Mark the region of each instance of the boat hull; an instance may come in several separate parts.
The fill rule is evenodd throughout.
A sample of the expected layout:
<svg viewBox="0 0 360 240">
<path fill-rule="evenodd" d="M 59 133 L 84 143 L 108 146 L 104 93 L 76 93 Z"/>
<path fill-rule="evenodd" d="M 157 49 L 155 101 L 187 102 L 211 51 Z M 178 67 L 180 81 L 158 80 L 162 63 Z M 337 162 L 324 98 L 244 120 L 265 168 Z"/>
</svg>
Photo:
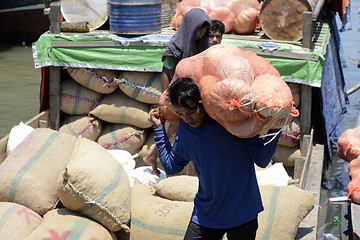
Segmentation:
<svg viewBox="0 0 360 240">
<path fill-rule="evenodd" d="M 37 40 L 40 36 L 40 35 L 49 30 L 50 22 L 48 16 L 44 15 L 43 10 L 45 6 L 42 4 L 35 5 L 18 8 L 2 10 L 0 10 L 0 40 L 17 40 L 25 42 L 32 42 Z"/>
</svg>

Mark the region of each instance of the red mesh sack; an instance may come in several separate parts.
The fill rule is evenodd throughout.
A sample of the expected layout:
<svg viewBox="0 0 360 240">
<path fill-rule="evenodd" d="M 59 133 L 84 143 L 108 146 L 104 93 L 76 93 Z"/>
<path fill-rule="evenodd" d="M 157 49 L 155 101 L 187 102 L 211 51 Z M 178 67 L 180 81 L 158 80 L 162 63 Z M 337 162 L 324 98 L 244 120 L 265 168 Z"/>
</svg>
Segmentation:
<svg viewBox="0 0 360 240">
<path fill-rule="evenodd" d="M 351 181 L 349 183 L 347 187 L 347 191 L 349 196 L 352 201 L 358 204 L 360 204 L 360 158 L 356 158 L 350 162 L 348 167 L 349 173 L 349 177 Z"/>
<path fill-rule="evenodd" d="M 172 22 L 173 27 L 177 30 L 179 27 L 185 15 L 190 9 L 195 8 L 200 8 L 204 10 L 207 14 L 211 20 L 217 19 L 223 22 L 225 26 L 225 33 L 233 33 L 244 34 L 252 32 L 259 24 L 259 17 L 260 5 L 257 0 L 240 1 L 234 0 L 182 0 L 177 6 Z"/>
<path fill-rule="evenodd" d="M 177 66 L 171 83 L 180 77 L 191 77 L 198 86 L 203 104 L 207 114 L 225 127 L 228 131 L 236 136 L 245 138 L 254 136 L 260 133 L 265 133 L 272 128 L 281 128 L 291 121 L 293 117 L 297 117 L 300 114 L 294 106 L 291 90 L 288 86 L 281 78 L 278 72 L 267 60 L 254 54 L 246 52 L 235 46 L 223 44 L 218 44 L 192 57 L 181 60 Z M 171 103 L 170 105 L 162 106 L 168 110 L 172 108 Z M 168 118 L 165 112 L 163 116 Z"/>
<path fill-rule="evenodd" d="M 359 127 L 347 130 L 342 133 L 338 140 L 338 142 L 337 155 L 342 159 L 348 162 L 349 162 L 356 158 L 360 155 L 360 125 Z"/>
</svg>

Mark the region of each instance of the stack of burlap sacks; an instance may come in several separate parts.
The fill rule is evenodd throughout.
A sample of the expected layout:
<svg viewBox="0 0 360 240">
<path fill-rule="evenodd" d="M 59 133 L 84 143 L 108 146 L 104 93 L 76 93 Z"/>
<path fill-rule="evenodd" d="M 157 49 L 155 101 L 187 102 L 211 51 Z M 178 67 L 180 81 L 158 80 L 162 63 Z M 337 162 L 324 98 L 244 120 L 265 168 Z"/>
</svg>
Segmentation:
<svg viewBox="0 0 360 240">
<path fill-rule="evenodd" d="M 149 112 L 151 107 L 159 103 L 161 92 L 160 77 L 160 73 L 152 72 L 122 72 L 111 70 L 95 69 L 66 68 L 66 72 L 70 75 L 62 81 L 60 111 L 65 113 L 59 131 L 72 135 L 87 138 L 96 142 L 106 149 L 119 149 L 128 151 L 133 155 L 138 153 L 139 157 L 136 160 L 136 166 L 144 166 L 142 158 L 150 153 L 155 144 L 153 139 L 154 135 L 151 122 L 149 118 Z"/>
<path fill-rule="evenodd" d="M 112 240 L 133 239 L 148 240 L 157 239 L 170 240 L 183 239 L 193 208 L 193 201 L 198 185 L 197 177 L 181 175 L 167 178 L 152 186 L 135 181 L 134 186 L 130 187 L 129 179 L 121 164 L 105 149 L 93 141 L 83 138 L 75 137 L 49 129 L 39 128 L 32 131 L 10 154 L 0 166 L 0 175 L 2 182 L 0 189 L 0 217 L 2 224 L 0 231 L 0 239 L 22 239 L 27 240 L 50 239 L 93 239 Z M 313 195 L 294 187 L 275 187 L 271 185 L 265 185 L 260 187 L 265 210 L 259 216 L 259 227 L 257 239 L 294 239 L 299 225 L 302 220 L 311 210 L 314 206 L 314 200 Z"/>
<path fill-rule="evenodd" d="M 119 149 L 126 150 L 133 154 L 138 153 L 142 157 L 148 155 L 154 146 L 153 133 L 148 113 L 152 106 L 158 104 L 160 96 L 160 73 L 120 72 L 108 70 L 96 70 L 67 68 L 64 72 L 70 76 L 62 80 L 61 97 L 62 124 L 59 131 L 47 129 L 36 129 L 29 134 L 21 144 L 16 147 L 0 166 L 0 176 L 3 182 L 0 187 L 0 218 L 5 220 L 0 232 L 0 239 L 73 239 L 136 239 L 182 239 L 192 212 L 194 195 L 197 189 L 197 178 L 182 175 L 168 178 L 151 187 L 137 182 L 131 188 L 127 173 L 106 149 Z M 294 187 L 261 186 L 261 190 L 265 209 L 260 216 L 258 239 L 293 239 L 301 221 L 314 206 L 313 196 Z M 143 165 L 142 159 L 138 158 L 137 165 Z"/>
</svg>

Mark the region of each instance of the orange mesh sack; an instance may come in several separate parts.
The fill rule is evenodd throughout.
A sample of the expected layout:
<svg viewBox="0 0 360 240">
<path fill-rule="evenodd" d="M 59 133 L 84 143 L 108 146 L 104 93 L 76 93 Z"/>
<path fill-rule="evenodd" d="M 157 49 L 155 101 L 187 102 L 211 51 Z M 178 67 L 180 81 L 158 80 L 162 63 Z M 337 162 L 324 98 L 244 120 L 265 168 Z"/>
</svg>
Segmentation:
<svg viewBox="0 0 360 240">
<path fill-rule="evenodd" d="M 179 27 L 186 13 L 193 8 L 200 8 L 204 10 L 211 20 L 217 19 L 224 23 L 225 27 L 225 33 L 233 33 L 244 34 L 252 32 L 259 24 L 259 17 L 260 5 L 257 0 L 240 1 L 234 0 L 182 0 L 177 6 L 175 15 L 172 20 L 173 27 L 177 30 Z"/>
<path fill-rule="evenodd" d="M 349 196 L 352 201 L 358 204 L 360 204 L 360 158 L 356 158 L 350 162 L 348 168 L 350 181 L 347 187 L 347 191 Z"/>
<path fill-rule="evenodd" d="M 342 133 L 338 140 L 338 142 L 337 155 L 342 159 L 348 162 L 349 162 L 356 158 L 360 155 L 360 126 L 352 129 L 348 129 Z"/>
<path fill-rule="evenodd" d="M 267 60 L 254 54 L 246 52 L 235 46 L 223 44 L 218 44 L 192 57 L 181 60 L 177 66 L 175 72 L 172 82 L 176 81 L 179 77 L 188 77 L 192 78 L 199 88 L 203 105 L 207 113 L 214 119 L 224 126 L 228 131 L 236 136 L 244 138 L 255 136 L 256 134 L 265 133 L 270 129 L 283 127 L 299 114 L 298 110 L 294 107 L 293 99 L 291 91 L 286 82 L 282 80 L 278 72 Z M 169 101 L 163 101 L 159 104 L 169 112 L 172 107 Z M 163 116 L 167 119 L 167 113 L 163 112 Z M 166 90 L 162 95 L 167 95 Z"/>
</svg>

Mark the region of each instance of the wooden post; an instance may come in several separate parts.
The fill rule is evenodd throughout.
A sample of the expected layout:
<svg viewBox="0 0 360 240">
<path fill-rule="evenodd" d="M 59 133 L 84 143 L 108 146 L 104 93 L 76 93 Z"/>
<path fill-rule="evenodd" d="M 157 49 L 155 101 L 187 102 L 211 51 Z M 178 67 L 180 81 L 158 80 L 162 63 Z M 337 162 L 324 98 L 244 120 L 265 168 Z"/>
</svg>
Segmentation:
<svg viewBox="0 0 360 240">
<path fill-rule="evenodd" d="M 310 146 L 305 146 L 308 145 L 305 141 L 305 135 L 309 135 L 311 130 L 311 119 L 312 99 L 312 87 L 307 85 L 302 84 L 301 87 L 301 101 L 300 122 L 300 127 L 301 125 L 300 132 L 300 148 L 302 156 L 307 152 L 306 149 Z"/>
<path fill-rule="evenodd" d="M 61 75 L 60 68 L 51 66 L 50 68 L 49 101 L 49 109 L 50 107 L 49 116 L 49 125 L 51 129 L 58 130 L 60 123 L 60 89 Z M 48 15 L 50 20 L 50 33 L 56 35 L 61 32 L 61 23 L 60 2 L 50 2 L 50 8 L 43 12 Z"/>
<path fill-rule="evenodd" d="M 50 109 L 49 114 L 50 128 L 56 130 L 60 129 L 59 128 L 60 122 L 60 93 L 61 79 L 61 75 L 60 68 L 51 66 L 50 69 L 50 77 L 49 82 L 50 80 L 49 95 L 49 107 Z"/>
<path fill-rule="evenodd" d="M 311 49 L 312 47 L 313 26 L 312 16 L 312 12 L 306 11 L 304 11 L 303 14 L 303 28 L 302 30 L 303 34 L 302 43 L 303 47 L 306 48 Z"/>
<path fill-rule="evenodd" d="M 61 31 L 61 18 L 60 3 L 58 2 L 52 2 L 50 5 L 50 12 L 49 16 L 50 22 L 50 33 L 53 34 L 59 34 Z"/>
</svg>

